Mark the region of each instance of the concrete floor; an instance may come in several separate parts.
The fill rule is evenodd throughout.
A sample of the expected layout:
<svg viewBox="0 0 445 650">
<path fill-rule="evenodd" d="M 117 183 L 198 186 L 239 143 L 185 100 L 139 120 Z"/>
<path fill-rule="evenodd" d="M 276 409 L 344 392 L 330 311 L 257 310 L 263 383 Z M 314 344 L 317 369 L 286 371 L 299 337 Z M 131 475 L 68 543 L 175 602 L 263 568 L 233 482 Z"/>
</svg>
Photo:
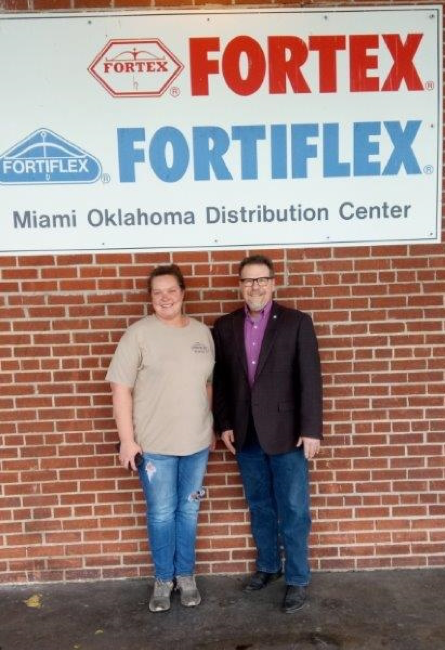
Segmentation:
<svg viewBox="0 0 445 650">
<path fill-rule="evenodd" d="M 182 608 L 175 593 L 170 612 L 153 614 L 148 611 L 148 591 L 146 581 L 125 581 L 0 587 L 0 650 L 157 650 L 177 647 L 188 650 L 445 650 L 445 569 L 432 570 L 388 571 L 353 573 L 329 573 L 313 575 L 309 601 L 301 611 L 292 615 L 282 614 L 280 608 L 284 587 L 282 579 L 259 593 L 246 594 L 241 591 L 244 577 L 197 577 L 204 602 L 196 609 Z"/>
</svg>

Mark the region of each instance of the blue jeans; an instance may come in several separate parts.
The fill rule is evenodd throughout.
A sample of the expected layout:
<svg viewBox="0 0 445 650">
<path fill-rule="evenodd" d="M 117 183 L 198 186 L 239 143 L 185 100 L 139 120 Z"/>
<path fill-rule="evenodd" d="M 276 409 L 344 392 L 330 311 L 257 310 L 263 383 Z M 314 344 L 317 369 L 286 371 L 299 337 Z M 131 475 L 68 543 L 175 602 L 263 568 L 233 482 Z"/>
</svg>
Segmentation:
<svg viewBox="0 0 445 650">
<path fill-rule="evenodd" d="M 179 575 L 186 576 L 193 575 L 195 564 L 195 548 L 198 513 L 201 500 L 205 493 L 202 485 L 210 449 L 206 449 L 188 456 L 173 456 L 148 453 L 143 454 L 144 462 L 138 469 L 147 506 L 147 527 L 152 557 L 155 569 L 155 577 L 160 580 L 168 581 Z"/>
<path fill-rule="evenodd" d="M 283 544 L 285 555 L 285 580 L 288 585 L 306 586 L 309 582 L 310 574 L 308 559 L 308 540 L 311 524 L 309 505 L 308 465 L 301 446 L 285 454 L 271 455 L 266 454 L 257 443 L 238 452 L 236 456 L 240 470 L 251 517 L 251 529 L 257 549 L 257 570 L 272 573 L 277 572 L 281 567 L 280 552 L 280 537 Z"/>
</svg>

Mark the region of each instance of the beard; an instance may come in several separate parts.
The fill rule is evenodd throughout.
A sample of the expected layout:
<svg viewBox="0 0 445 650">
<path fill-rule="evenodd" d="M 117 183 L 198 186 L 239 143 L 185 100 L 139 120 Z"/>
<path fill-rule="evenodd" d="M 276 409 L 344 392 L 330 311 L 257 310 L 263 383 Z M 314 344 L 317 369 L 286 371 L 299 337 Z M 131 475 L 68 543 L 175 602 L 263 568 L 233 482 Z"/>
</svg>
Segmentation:
<svg viewBox="0 0 445 650">
<path fill-rule="evenodd" d="M 257 296 L 253 297 L 250 297 L 246 300 L 249 310 L 253 312 L 257 312 L 262 311 L 262 310 L 265 306 L 267 302 L 266 297 L 264 296 Z"/>
</svg>

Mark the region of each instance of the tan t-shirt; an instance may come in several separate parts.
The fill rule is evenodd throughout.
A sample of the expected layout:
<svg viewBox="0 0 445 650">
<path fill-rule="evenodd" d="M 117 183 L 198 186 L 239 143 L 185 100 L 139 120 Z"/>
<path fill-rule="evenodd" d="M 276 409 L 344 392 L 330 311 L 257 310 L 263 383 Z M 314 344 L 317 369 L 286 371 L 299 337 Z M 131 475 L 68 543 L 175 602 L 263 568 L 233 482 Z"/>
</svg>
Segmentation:
<svg viewBox="0 0 445 650">
<path fill-rule="evenodd" d="M 108 381 L 133 388 L 133 418 L 135 438 L 144 451 L 169 455 L 188 455 L 198 452 L 210 444 L 212 431 L 212 418 L 205 385 L 211 381 L 214 362 L 214 346 L 209 327 L 190 317 L 187 326 L 180 328 L 165 325 L 153 315 L 144 318 L 131 325 L 122 336 L 112 360 L 106 377 Z"/>
</svg>

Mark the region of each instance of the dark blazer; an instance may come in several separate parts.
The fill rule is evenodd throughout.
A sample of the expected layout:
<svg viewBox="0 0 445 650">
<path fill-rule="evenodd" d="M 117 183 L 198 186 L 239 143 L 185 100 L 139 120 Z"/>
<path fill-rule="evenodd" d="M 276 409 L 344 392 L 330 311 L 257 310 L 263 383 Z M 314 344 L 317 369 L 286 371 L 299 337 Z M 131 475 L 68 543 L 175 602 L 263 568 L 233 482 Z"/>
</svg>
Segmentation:
<svg viewBox="0 0 445 650">
<path fill-rule="evenodd" d="M 300 436 L 322 439 L 322 385 L 317 341 L 311 317 L 305 313 L 273 303 L 263 341 L 253 387 L 249 387 L 244 338 L 245 312 L 243 308 L 217 319 L 214 328 L 216 363 L 214 373 L 214 408 L 215 428 L 220 433 L 230 429 L 234 431 L 236 448 L 240 449 L 245 441 L 251 408 L 258 439 L 264 451 L 269 454 L 285 453 L 291 450 Z"/>
</svg>

